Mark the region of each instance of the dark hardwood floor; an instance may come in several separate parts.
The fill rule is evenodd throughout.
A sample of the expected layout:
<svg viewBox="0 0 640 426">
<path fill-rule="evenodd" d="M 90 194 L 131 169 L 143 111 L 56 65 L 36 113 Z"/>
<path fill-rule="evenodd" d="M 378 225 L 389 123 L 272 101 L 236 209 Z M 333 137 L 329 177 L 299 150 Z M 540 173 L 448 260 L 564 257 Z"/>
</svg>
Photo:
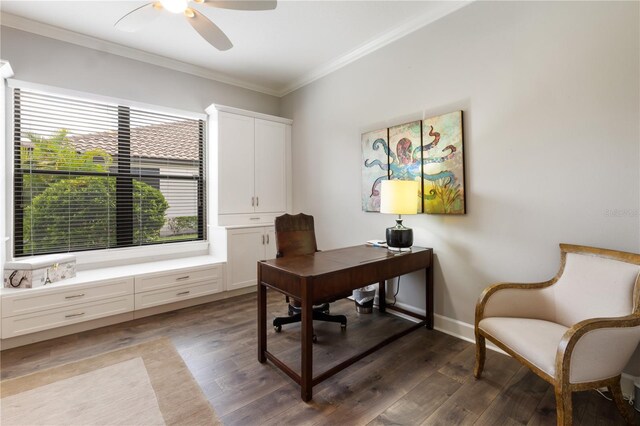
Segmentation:
<svg viewBox="0 0 640 426">
<path fill-rule="evenodd" d="M 256 326 L 256 296 L 252 294 L 185 309 L 4 351 L 0 355 L 1 378 L 11 378 L 163 336 L 171 339 L 222 421 L 228 425 L 331 425 L 358 424 L 457 425 L 461 424 L 498 425 L 522 424 L 533 425 L 556 425 L 554 392 L 550 386 L 509 357 L 488 350 L 485 371 L 482 381 L 473 379 L 474 345 L 439 332 L 420 329 L 383 348 L 315 387 L 313 400 L 307 404 L 301 401 L 299 387 L 271 364 L 258 364 L 257 359 Z M 318 343 L 314 345 L 314 368 L 316 374 L 359 351 L 382 340 L 390 330 L 408 326 L 408 321 L 390 315 L 368 314 L 357 315 L 352 301 L 344 300 L 332 305 L 332 312 L 348 315 L 349 323 L 347 331 L 341 331 L 338 324 L 314 322 Z M 574 425 L 611 425 L 624 423 L 612 403 L 593 391 L 574 394 Z M 292 367 L 299 369 L 299 324 L 283 326 L 282 334 L 269 329 L 268 348 Z M 286 314 L 284 296 L 269 292 L 269 316 Z"/>
</svg>

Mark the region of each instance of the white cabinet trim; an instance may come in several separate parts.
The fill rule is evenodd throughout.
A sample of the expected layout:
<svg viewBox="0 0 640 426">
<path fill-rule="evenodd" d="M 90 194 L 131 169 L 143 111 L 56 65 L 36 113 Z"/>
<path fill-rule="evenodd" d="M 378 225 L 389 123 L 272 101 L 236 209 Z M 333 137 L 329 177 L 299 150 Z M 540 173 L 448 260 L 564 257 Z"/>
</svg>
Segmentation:
<svg viewBox="0 0 640 426">
<path fill-rule="evenodd" d="M 256 118 L 277 122 L 289 125 L 293 125 L 293 120 L 281 117 L 260 113 L 222 105 L 213 104 L 205 109 L 206 113 L 210 115 L 215 115 L 217 111 L 231 113 Z"/>
</svg>

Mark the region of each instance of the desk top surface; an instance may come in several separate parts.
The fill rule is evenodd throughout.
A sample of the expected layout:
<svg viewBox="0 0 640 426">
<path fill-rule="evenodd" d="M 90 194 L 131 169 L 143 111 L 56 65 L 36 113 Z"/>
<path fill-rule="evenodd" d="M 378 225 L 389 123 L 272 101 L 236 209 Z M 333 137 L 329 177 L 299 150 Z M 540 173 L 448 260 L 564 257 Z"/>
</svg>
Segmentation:
<svg viewBox="0 0 640 426">
<path fill-rule="evenodd" d="M 359 245 L 355 246 L 325 251 L 321 251 L 308 255 L 285 257 L 263 261 L 259 263 L 291 274 L 306 277 L 316 276 L 365 265 L 370 265 L 379 262 L 385 262 L 402 257 L 412 257 L 418 255 L 424 255 L 428 256 L 432 250 L 431 248 L 413 247 L 408 251 L 398 253 L 390 251 L 386 248 Z"/>
</svg>

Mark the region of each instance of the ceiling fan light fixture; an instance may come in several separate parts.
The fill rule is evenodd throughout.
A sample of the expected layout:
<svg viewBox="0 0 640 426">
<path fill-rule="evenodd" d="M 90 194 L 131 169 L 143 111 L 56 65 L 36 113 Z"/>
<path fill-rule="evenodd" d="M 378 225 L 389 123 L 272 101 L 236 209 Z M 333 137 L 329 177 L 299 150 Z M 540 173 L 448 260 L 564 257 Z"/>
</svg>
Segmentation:
<svg viewBox="0 0 640 426">
<path fill-rule="evenodd" d="M 161 5 L 170 12 L 175 13 L 182 13 L 186 11 L 188 0 L 160 0 Z"/>
<path fill-rule="evenodd" d="M 194 11 L 190 8 L 186 8 L 188 9 L 185 9 L 184 14 L 187 18 L 193 18 L 195 15 Z"/>
</svg>

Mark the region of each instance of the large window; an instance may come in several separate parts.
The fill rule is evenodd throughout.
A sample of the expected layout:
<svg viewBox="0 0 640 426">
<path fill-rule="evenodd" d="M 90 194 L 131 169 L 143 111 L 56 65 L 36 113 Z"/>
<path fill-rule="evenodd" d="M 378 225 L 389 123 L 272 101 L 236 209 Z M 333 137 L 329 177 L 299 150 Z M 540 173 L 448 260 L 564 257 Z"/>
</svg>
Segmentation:
<svg viewBox="0 0 640 426">
<path fill-rule="evenodd" d="M 100 103 L 23 89 L 14 89 L 14 255 L 19 256 L 147 245 L 204 239 L 204 121 L 186 118 L 116 104 Z"/>
</svg>

